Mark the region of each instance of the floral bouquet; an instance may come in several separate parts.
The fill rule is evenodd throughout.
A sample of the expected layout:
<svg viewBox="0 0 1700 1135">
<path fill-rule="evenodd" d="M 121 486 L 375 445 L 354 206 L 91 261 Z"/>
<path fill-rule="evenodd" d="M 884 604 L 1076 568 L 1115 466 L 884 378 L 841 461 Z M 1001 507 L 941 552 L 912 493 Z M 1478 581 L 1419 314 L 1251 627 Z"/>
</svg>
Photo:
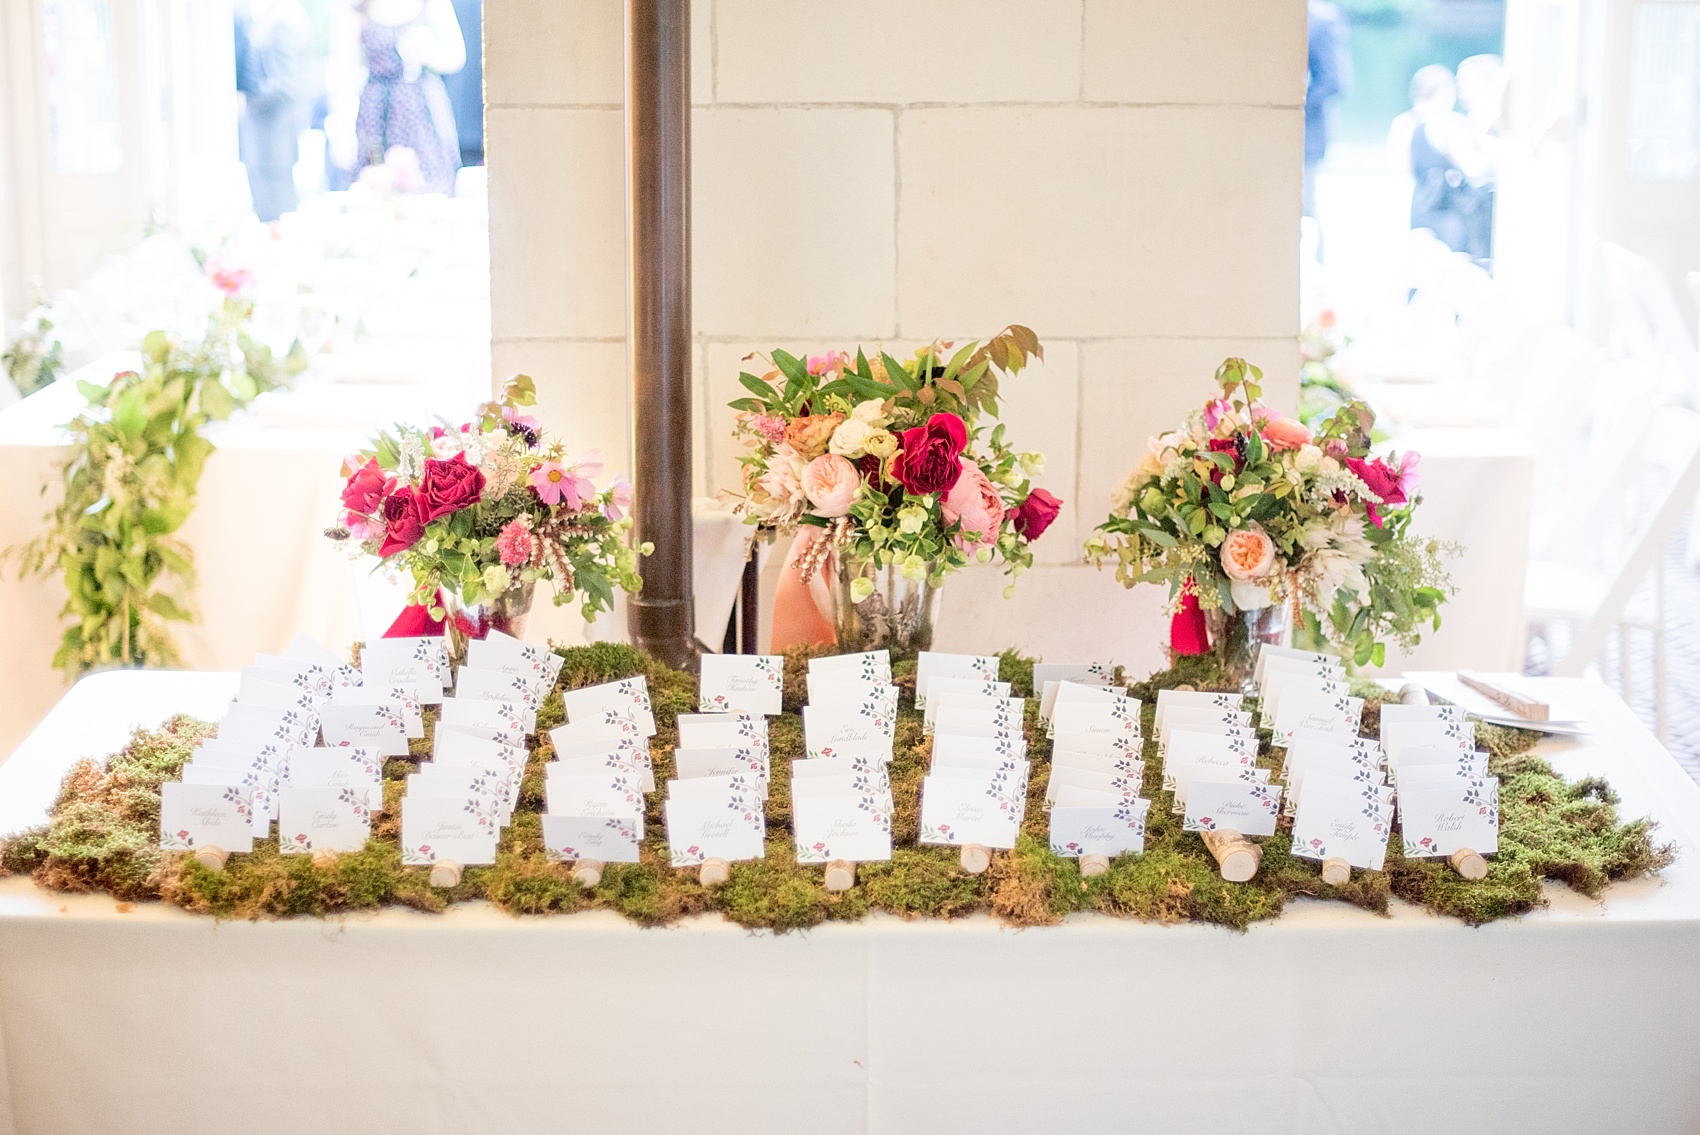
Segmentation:
<svg viewBox="0 0 1700 1135">
<path fill-rule="evenodd" d="M 379 434 L 372 448 L 346 459 L 341 521 L 326 534 L 410 571 L 414 582 L 410 607 L 389 634 L 438 633 L 446 620 L 453 638 L 482 637 L 491 627 L 517 634 L 538 579 L 553 580 L 557 605 L 580 595 L 585 618 L 612 607 L 615 588 L 638 591 L 637 554 L 629 543 L 631 486 L 620 476 L 604 491 L 593 484 L 602 467 L 593 452 L 573 462 L 558 443 L 542 436 L 537 419 L 519 412 L 536 401 L 533 380 L 523 374 L 510 380 L 501 401 L 483 404 L 477 420 L 457 427 L 400 427 Z"/>
<path fill-rule="evenodd" d="M 774 649 L 800 641 L 923 650 L 930 644 L 938 590 L 946 576 L 969 563 L 1001 559 L 1013 577 L 1032 565 L 1030 546 L 1056 518 L 1062 502 L 1030 481 L 1044 465 L 1040 454 L 1014 452 L 1006 442 L 1004 424 L 981 424 L 998 412 L 1000 374 L 1013 375 L 1044 351 L 1026 327 L 1012 326 L 983 344 L 970 343 L 945 356 L 949 343 L 924 346 L 906 364 L 883 352 L 875 359 L 838 352 L 802 360 L 775 349 L 766 375 L 741 374 L 740 381 L 751 395 L 729 403 L 739 413 L 734 432 L 750 451 L 742 459 L 742 493 L 728 493 L 748 522 L 766 533 L 797 536 L 776 600 Z"/>
<path fill-rule="evenodd" d="M 1123 584 L 1167 583 L 1173 610 L 1171 649 L 1178 654 L 1206 653 L 1212 630 L 1227 674 L 1237 677 L 1256 641 L 1278 638 L 1290 611 L 1297 641 L 1311 649 L 1330 647 L 1358 665 L 1384 663 L 1384 636 L 1414 646 L 1422 623 L 1439 627 L 1439 607 L 1454 589 L 1440 561 L 1457 546 L 1419 539 L 1409 531 L 1418 488 L 1417 453 L 1381 459 L 1369 453 L 1373 413 L 1361 402 L 1347 402 L 1315 432 L 1260 405 L 1260 369 L 1230 358 L 1216 371 L 1221 395 L 1190 415 L 1182 428 L 1153 439 L 1136 472 L 1117 489 L 1110 516 L 1087 542 L 1087 557 L 1098 563 L 1114 555 Z"/>
</svg>

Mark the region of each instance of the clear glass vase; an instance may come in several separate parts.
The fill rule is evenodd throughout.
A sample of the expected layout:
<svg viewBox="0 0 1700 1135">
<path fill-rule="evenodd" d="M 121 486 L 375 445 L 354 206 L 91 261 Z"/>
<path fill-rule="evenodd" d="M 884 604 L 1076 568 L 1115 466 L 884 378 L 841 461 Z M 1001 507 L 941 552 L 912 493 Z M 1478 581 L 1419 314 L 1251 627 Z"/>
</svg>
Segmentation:
<svg viewBox="0 0 1700 1135">
<path fill-rule="evenodd" d="M 871 560 L 842 555 L 838 557 L 836 585 L 833 590 L 836 637 L 839 650 L 849 653 L 885 648 L 896 654 L 911 654 L 931 649 L 937 624 L 942 589 L 928 582 L 936 572 L 937 563 L 928 562 L 920 580 L 907 579 L 893 563 L 876 568 Z M 858 602 L 854 600 L 856 580 L 872 581 L 872 592 Z"/>
<path fill-rule="evenodd" d="M 471 639 L 484 639 L 493 630 L 523 639 L 525 624 L 531 607 L 535 586 L 534 581 L 516 584 L 487 602 L 469 605 L 462 602 L 458 594 L 445 592 L 445 630 L 451 662 L 457 667 L 465 663 Z"/>
<path fill-rule="evenodd" d="M 1277 602 L 1261 608 L 1230 613 L 1218 608 L 1205 612 L 1212 654 L 1225 682 L 1241 692 L 1248 694 L 1254 693 L 1253 677 L 1258 649 L 1261 645 L 1286 645 L 1290 628 L 1287 604 Z"/>
</svg>

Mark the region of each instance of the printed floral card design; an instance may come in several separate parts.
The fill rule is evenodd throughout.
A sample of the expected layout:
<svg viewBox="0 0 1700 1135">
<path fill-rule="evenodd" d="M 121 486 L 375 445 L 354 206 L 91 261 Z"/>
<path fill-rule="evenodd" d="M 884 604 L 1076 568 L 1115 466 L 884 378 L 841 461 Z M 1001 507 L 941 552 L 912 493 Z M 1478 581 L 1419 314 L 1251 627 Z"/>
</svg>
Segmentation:
<svg viewBox="0 0 1700 1135">
<path fill-rule="evenodd" d="M 293 676 L 249 666 L 241 669 L 236 701 L 241 704 L 266 707 L 304 710 L 310 713 L 315 712 L 323 700 L 314 690 L 295 682 Z"/>
<path fill-rule="evenodd" d="M 336 685 L 333 676 L 334 666 L 328 668 L 321 663 L 292 659 L 286 656 L 260 654 L 255 657 L 254 669 L 271 674 L 274 681 L 286 681 L 315 694 L 321 702 L 329 699 Z"/>
<path fill-rule="evenodd" d="M 277 805 L 278 784 L 275 776 L 259 769 L 200 764 L 192 761 L 182 767 L 180 778 L 183 784 L 232 787 L 242 792 L 249 800 L 252 836 L 256 838 L 266 838 L 270 833 L 270 827 Z"/>
<path fill-rule="evenodd" d="M 402 802 L 402 860 L 405 865 L 426 865 L 443 860 L 465 865 L 487 865 L 495 862 L 498 828 L 489 815 L 464 796 L 419 796 L 410 791 Z"/>
<path fill-rule="evenodd" d="M 399 685 L 387 686 L 363 686 L 334 689 L 329 703 L 333 705 L 349 705 L 382 706 L 405 721 L 405 735 L 411 739 L 424 738 L 423 707 L 413 688 Z"/>
<path fill-rule="evenodd" d="M 1360 784 L 1318 772 L 1308 777 L 1294 818 L 1292 855 L 1318 860 L 1335 857 L 1344 858 L 1351 866 L 1379 871 L 1383 869 L 1390 826 L 1390 811 L 1385 806 L 1362 796 Z"/>
<path fill-rule="evenodd" d="M 462 667 L 456 674 L 455 699 L 473 699 L 517 704 L 523 709 L 525 732 L 535 731 L 535 713 L 542 699 L 533 686 L 520 676 L 498 671 Z"/>
<path fill-rule="evenodd" d="M 680 748 L 720 748 L 753 749 L 765 759 L 770 755 L 766 719 L 738 713 L 680 714 L 675 720 Z"/>
<path fill-rule="evenodd" d="M 382 810 L 382 756 L 374 749 L 350 747 L 328 747 L 296 751 L 289 763 L 287 786 L 333 790 L 349 789 L 367 793 L 370 806 L 375 810 Z"/>
<path fill-rule="evenodd" d="M 167 782 L 161 785 L 160 845 L 163 850 L 191 850 L 204 847 L 215 847 L 229 853 L 244 853 L 253 850 L 252 796 L 249 789 L 228 785 Z"/>
<path fill-rule="evenodd" d="M 494 701 L 467 697 L 445 698 L 440 708 L 441 724 L 489 730 L 523 737 L 530 734 L 535 723 L 522 705 L 515 702 Z"/>
<path fill-rule="evenodd" d="M 1185 807 L 1183 829 L 1191 831 L 1232 830 L 1247 836 L 1269 836 L 1274 834 L 1280 812 L 1281 790 L 1278 786 L 1231 781 L 1192 781 Z"/>
<path fill-rule="evenodd" d="M 670 798 L 664 802 L 664 813 L 672 867 L 697 865 L 712 857 L 732 861 L 764 858 L 765 818 L 760 802 L 752 797 L 719 795 L 697 798 Z"/>
<path fill-rule="evenodd" d="M 421 765 L 419 773 L 409 774 L 406 779 L 405 796 L 410 797 L 452 798 L 463 802 L 470 813 L 486 818 L 493 827 L 500 828 L 509 822 L 511 807 L 509 799 L 510 783 L 498 769 L 452 768 L 427 763 Z"/>
<path fill-rule="evenodd" d="M 1187 730 L 1198 732 L 1256 732 L 1248 712 L 1218 708 L 1186 706 L 1174 708 L 1156 729 L 1160 749 L 1166 747 L 1168 738 L 1172 733 Z"/>
<path fill-rule="evenodd" d="M 891 834 L 890 813 L 884 801 L 872 795 L 839 795 L 798 796 L 792 806 L 798 863 L 821 863 L 833 860 L 882 861 L 891 859 Z"/>
<path fill-rule="evenodd" d="M 985 682 L 996 682 L 999 676 L 1000 660 L 997 656 L 975 656 L 922 651 L 918 656 L 916 675 L 916 703 L 918 708 L 924 707 L 934 678 L 970 679 Z"/>
<path fill-rule="evenodd" d="M 1444 856 L 1465 847 L 1484 855 L 1497 852 L 1499 813 L 1498 778 L 1489 777 L 1455 786 L 1426 786 L 1401 793 L 1398 803 L 1404 850 L 1406 857 Z"/>
<path fill-rule="evenodd" d="M 1382 745 L 1390 765 L 1398 765 L 1404 750 L 1408 748 L 1473 750 L 1475 746 L 1474 722 L 1465 721 L 1429 721 L 1391 724 L 1382 731 Z"/>
<path fill-rule="evenodd" d="M 346 745 L 377 750 L 383 756 L 407 756 L 409 751 L 406 721 L 398 707 L 389 705 L 361 705 L 331 704 L 323 708 L 321 719 L 324 740 L 327 745 Z"/>
<path fill-rule="evenodd" d="M 1137 735 L 1141 734 L 1140 703 L 1131 699 L 1119 699 L 1098 702 L 1058 701 L 1053 708 L 1051 719 L 1052 734 L 1078 734 Z"/>
<path fill-rule="evenodd" d="M 920 842 L 924 844 L 964 845 L 978 844 L 991 848 L 1013 848 L 1023 810 L 1024 792 L 1016 800 L 990 776 L 957 777 L 933 774 L 924 778 L 921 796 Z"/>
<path fill-rule="evenodd" d="M 591 859 L 606 863 L 635 863 L 639 861 L 640 824 L 630 819 L 547 814 L 541 816 L 545 856 L 555 861 L 571 861 Z"/>
<path fill-rule="evenodd" d="M 366 788 L 289 787 L 282 790 L 279 826 L 279 850 L 284 854 L 305 854 L 320 850 L 351 852 L 362 850 L 370 833 L 371 814 Z"/>
<path fill-rule="evenodd" d="M 1072 858 L 1092 854 L 1112 856 L 1143 853 L 1146 817 L 1150 804 L 1149 799 L 1129 798 L 1109 807 L 1053 807 L 1050 813 L 1050 847 L 1056 855 Z"/>
<path fill-rule="evenodd" d="M 825 656 L 809 660 L 808 669 L 809 674 L 851 675 L 877 684 L 889 684 L 891 677 L 890 655 L 887 649 L 849 654 Z"/>
<path fill-rule="evenodd" d="M 575 722 L 587 717 L 596 717 L 602 710 L 615 709 L 633 720 L 645 737 L 654 736 L 656 728 L 646 681 L 642 676 L 562 692 L 563 703 L 569 722 Z"/>
<path fill-rule="evenodd" d="M 632 819 L 642 817 L 644 801 L 640 785 L 635 777 L 618 771 L 605 771 L 596 775 L 550 775 L 545 782 L 547 812 L 584 817 Z"/>
<path fill-rule="evenodd" d="M 1154 727 L 1161 732 L 1169 710 L 1183 708 L 1194 709 L 1240 711 L 1244 695 L 1219 692 L 1201 691 L 1186 691 L 1166 689 L 1158 693 L 1154 716 Z"/>
<path fill-rule="evenodd" d="M 805 742 L 811 756 L 831 748 L 862 749 L 878 745 L 890 752 L 894 723 L 871 711 L 809 705 L 804 707 Z"/>
<path fill-rule="evenodd" d="M 782 713 L 783 673 L 783 656 L 705 654 L 701 660 L 699 705 L 704 712 L 740 712 L 772 716 Z"/>
<path fill-rule="evenodd" d="M 442 700 L 443 691 L 448 684 L 448 667 L 440 658 L 435 648 L 421 640 L 385 639 L 366 643 L 361 652 L 362 685 L 389 686 L 399 685 L 414 689 L 421 703 L 434 704 Z"/>
<path fill-rule="evenodd" d="M 899 688 L 888 681 L 875 682 L 841 672 L 811 672 L 805 676 L 809 704 L 822 705 L 861 703 L 869 700 L 886 716 L 894 718 L 898 708 Z"/>
<path fill-rule="evenodd" d="M 765 785 L 769 775 L 769 764 L 753 749 L 715 748 L 711 749 L 676 749 L 673 753 L 676 775 L 680 779 L 742 774 L 756 778 Z"/>
<path fill-rule="evenodd" d="M 1284 748 L 1290 742 L 1298 729 L 1307 728 L 1348 735 L 1357 735 L 1364 699 L 1342 695 L 1300 694 L 1296 692 L 1284 701 L 1275 720 L 1273 744 Z"/>
</svg>

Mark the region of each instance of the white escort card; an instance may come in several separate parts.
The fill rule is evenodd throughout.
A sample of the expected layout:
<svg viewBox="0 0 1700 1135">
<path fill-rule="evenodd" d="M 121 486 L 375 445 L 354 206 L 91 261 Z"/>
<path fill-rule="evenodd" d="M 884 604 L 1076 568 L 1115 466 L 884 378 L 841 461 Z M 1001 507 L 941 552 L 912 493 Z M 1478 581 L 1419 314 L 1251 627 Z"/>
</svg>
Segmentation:
<svg viewBox="0 0 1700 1135">
<path fill-rule="evenodd" d="M 1281 790 L 1279 786 L 1233 781 L 1196 780 L 1191 781 L 1185 806 L 1183 829 L 1190 831 L 1234 831 L 1246 836 L 1269 836 L 1274 834 L 1281 809 Z"/>
<path fill-rule="evenodd" d="M 1054 664 L 1036 663 L 1033 668 L 1032 689 L 1040 698 L 1040 720 L 1047 720 L 1058 689 L 1063 681 L 1080 685 L 1110 687 L 1114 668 L 1106 664 Z"/>
<path fill-rule="evenodd" d="M 569 723 L 599 717 L 602 711 L 613 709 L 633 720 L 645 737 L 654 736 L 656 729 L 646 678 L 639 676 L 612 682 L 562 692 L 563 704 Z"/>
<path fill-rule="evenodd" d="M 755 778 L 762 786 L 762 797 L 766 797 L 766 786 L 769 775 L 769 764 L 753 749 L 719 748 L 701 749 L 675 749 L 673 754 L 676 777 L 681 780 L 705 777 L 743 775 Z"/>
<path fill-rule="evenodd" d="M 813 791 L 806 787 L 811 782 L 804 780 L 793 784 L 792 813 L 798 863 L 824 863 L 835 860 L 858 861 L 882 861 L 891 859 L 891 812 L 889 799 L 866 793 Z"/>
<path fill-rule="evenodd" d="M 269 835 L 271 822 L 277 809 L 277 786 L 275 778 L 258 770 L 197 763 L 192 761 L 182 767 L 180 775 L 181 782 L 189 785 L 230 787 L 238 790 L 249 799 L 252 834 L 253 838 L 264 838 Z"/>
<path fill-rule="evenodd" d="M 241 669 L 236 703 L 255 706 L 298 709 L 313 713 L 323 701 L 314 690 L 295 683 L 289 675 L 250 666 Z"/>
<path fill-rule="evenodd" d="M 1468 849 L 1482 855 L 1496 853 L 1499 824 L 1498 779 L 1494 776 L 1451 784 L 1429 784 L 1400 790 L 1398 804 L 1404 852 L 1407 857 L 1447 856 L 1456 851 Z"/>
<path fill-rule="evenodd" d="M 1239 711 L 1243 703 L 1243 695 L 1235 693 L 1165 689 L 1158 692 L 1153 725 L 1160 733 L 1166 720 L 1166 714 L 1172 708 L 1182 708 Z"/>
<path fill-rule="evenodd" d="M 671 796 L 663 803 L 671 866 L 678 867 L 700 865 L 710 858 L 731 861 L 765 858 L 765 817 L 760 801 L 753 796 L 724 791 L 711 795 L 682 797 Z M 704 784 L 721 778 L 704 778 Z"/>
<path fill-rule="evenodd" d="M 323 672 L 327 676 L 330 687 L 360 684 L 361 677 L 359 669 L 338 656 L 307 634 L 299 633 L 279 657 L 288 663 L 308 665 Z M 269 656 L 259 655 L 256 664 L 268 665 Z"/>
<path fill-rule="evenodd" d="M 571 771 L 559 773 L 549 769 L 545 784 L 546 805 L 548 813 L 601 819 L 618 818 L 637 820 L 641 829 L 644 801 L 640 783 L 634 776 L 616 769 L 606 769 L 594 774 L 579 774 Z"/>
<path fill-rule="evenodd" d="M 839 706 L 819 706 L 811 704 L 804 707 L 803 718 L 806 748 L 810 756 L 827 755 L 831 752 L 880 750 L 890 760 L 895 722 L 883 717 L 880 713 L 865 706 L 849 710 Z"/>
<path fill-rule="evenodd" d="M 498 832 L 495 820 L 474 800 L 462 795 L 417 795 L 411 788 L 402 802 L 402 861 L 404 865 L 430 865 L 441 860 L 464 865 L 492 864 L 495 860 Z"/>
<path fill-rule="evenodd" d="M 920 843 L 953 846 L 978 845 L 988 848 L 1013 849 L 1025 809 L 1026 781 L 1024 761 L 1020 778 L 978 771 L 937 769 L 924 778 L 921 792 Z"/>
<path fill-rule="evenodd" d="M 360 685 L 333 688 L 328 699 L 330 705 L 388 705 L 406 720 L 406 733 L 409 738 L 420 738 L 424 737 L 423 720 L 423 706 L 413 688 L 402 685 Z"/>
<path fill-rule="evenodd" d="M 880 682 L 867 679 L 845 672 L 811 672 L 805 678 L 810 704 L 854 704 L 858 706 L 866 702 L 875 706 L 886 716 L 894 718 L 898 708 L 899 688 L 888 681 Z"/>
<path fill-rule="evenodd" d="M 543 697 L 524 676 L 496 670 L 477 669 L 464 665 L 456 673 L 455 700 L 482 700 L 515 704 L 521 708 L 524 730 L 529 733 L 535 731 L 535 713 Z"/>
<path fill-rule="evenodd" d="M 606 863 L 635 863 L 639 861 L 640 823 L 629 819 L 550 814 L 541 817 L 545 854 L 548 859 L 558 861 L 596 860 Z"/>
<path fill-rule="evenodd" d="M 924 708 L 934 678 L 967 679 L 982 682 L 996 682 L 999 676 L 1000 660 L 997 656 L 979 656 L 925 652 L 918 654 L 916 676 L 916 708 Z M 1007 686 L 1000 692 L 1007 697 Z"/>
<path fill-rule="evenodd" d="M 310 746 L 318 735 L 320 723 L 319 715 L 304 710 L 254 706 L 232 703 L 220 719 L 218 737 L 223 740 L 252 741 L 278 741 L 302 747 Z"/>
<path fill-rule="evenodd" d="M 1050 849 L 1059 856 L 1073 858 L 1090 855 L 1114 857 L 1124 854 L 1141 854 L 1144 849 L 1146 815 L 1151 804 L 1148 799 L 1134 797 L 1121 800 L 1113 805 L 1101 807 L 1052 807 L 1049 818 Z"/>
<path fill-rule="evenodd" d="M 1052 710 L 1051 725 L 1053 734 L 1094 734 L 1139 736 L 1141 732 L 1140 703 L 1135 699 L 1119 697 L 1108 701 L 1057 701 Z"/>
<path fill-rule="evenodd" d="M 201 848 L 217 848 L 227 853 L 250 852 L 253 840 L 252 797 L 248 790 L 238 786 L 165 782 L 161 787 L 160 845 L 163 850 L 193 850 Z"/>
<path fill-rule="evenodd" d="M 1024 758 L 1027 750 L 1026 737 L 993 737 L 943 733 L 934 735 L 932 747 L 932 761 L 936 763 L 962 757 L 995 759 L 1000 761 L 1012 758 Z M 889 752 L 883 759 L 889 760 Z"/>
<path fill-rule="evenodd" d="M 1293 855 L 1316 860 L 1344 859 L 1350 867 L 1383 870 L 1391 815 L 1388 806 L 1364 797 L 1360 783 L 1316 771 L 1307 778 L 1301 799 L 1296 808 L 1291 851 Z"/>
<path fill-rule="evenodd" d="M 927 712 L 934 715 L 934 733 L 949 735 L 1016 738 L 1022 736 L 1026 698 L 1002 698 L 974 699 L 959 703 L 950 701 L 951 695 L 935 694 L 930 698 Z"/>
<path fill-rule="evenodd" d="M 475 639 L 469 642 L 467 664 L 478 669 L 495 670 L 524 678 L 536 689 L 541 700 L 552 689 L 565 659 L 548 648 L 526 643 L 502 632 L 491 629 L 484 639 Z"/>
<path fill-rule="evenodd" d="M 382 757 L 376 750 L 351 747 L 331 747 L 297 750 L 292 753 L 287 767 L 286 786 L 342 790 L 349 789 L 369 793 L 369 805 L 374 811 L 382 809 Z"/>
<path fill-rule="evenodd" d="M 492 731 L 524 737 L 534 729 L 534 721 L 528 721 L 528 715 L 523 706 L 515 702 L 494 701 L 470 697 L 449 697 L 444 699 L 440 707 L 440 722 L 445 725 Z"/>
<path fill-rule="evenodd" d="M 678 714 L 676 722 L 680 748 L 721 748 L 752 749 L 765 760 L 770 756 L 766 718 L 740 713 Z"/>
<path fill-rule="evenodd" d="M 409 752 L 407 722 L 399 707 L 388 704 L 333 704 L 322 707 L 320 723 L 326 745 L 344 745 L 375 749 L 383 756 L 406 756 Z"/>
<path fill-rule="evenodd" d="M 739 712 L 760 715 L 779 715 L 782 711 L 783 685 L 783 656 L 777 655 L 704 654 L 700 661 L 699 705 L 704 712 Z"/>
<path fill-rule="evenodd" d="M 1284 748 L 1301 728 L 1353 736 L 1358 734 L 1364 699 L 1340 694 L 1324 694 L 1294 689 L 1283 702 L 1274 722 L 1272 745 Z"/>
<path fill-rule="evenodd" d="M 1143 765 L 1123 771 L 1084 768 L 1074 765 L 1053 765 L 1047 788 L 1047 802 L 1054 804 L 1059 790 L 1068 787 L 1113 794 L 1119 798 L 1138 797 L 1142 791 L 1144 779 Z"/>
<path fill-rule="evenodd" d="M 809 660 L 807 672 L 811 675 L 826 674 L 852 676 L 883 685 L 891 682 L 891 670 L 889 650 L 882 649 L 874 651 L 818 657 Z"/>
<path fill-rule="evenodd" d="M 1341 659 L 1335 655 L 1305 651 L 1293 648 L 1277 646 L 1272 644 L 1261 644 L 1254 665 L 1254 682 L 1261 688 L 1267 668 L 1271 662 L 1280 659 L 1336 666 L 1342 666 Z"/>
<path fill-rule="evenodd" d="M 371 813 L 367 789 L 293 786 L 282 789 L 279 828 L 279 851 L 284 854 L 309 854 L 319 851 L 350 852 L 362 850 L 370 833 Z"/>
<path fill-rule="evenodd" d="M 415 690 L 420 701 L 427 704 L 439 702 L 450 678 L 448 657 L 442 639 L 420 638 L 372 639 L 361 646 L 361 662 L 362 684 L 384 686 L 400 685 Z"/>
</svg>

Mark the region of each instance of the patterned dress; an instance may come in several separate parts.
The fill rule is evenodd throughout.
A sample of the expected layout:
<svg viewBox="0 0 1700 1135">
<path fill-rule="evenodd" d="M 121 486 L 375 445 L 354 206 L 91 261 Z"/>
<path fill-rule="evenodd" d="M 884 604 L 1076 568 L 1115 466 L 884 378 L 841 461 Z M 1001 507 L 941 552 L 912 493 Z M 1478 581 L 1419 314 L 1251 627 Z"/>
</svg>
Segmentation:
<svg viewBox="0 0 1700 1135">
<path fill-rule="evenodd" d="M 356 123 L 358 150 L 356 174 L 365 166 L 383 164 L 387 151 L 394 146 L 406 146 L 416 154 L 426 191 L 452 193 L 460 159 L 452 107 L 442 77 L 430 70 L 419 70 L 411 76 L 396 47 L 401 36 L 412 24 L 389 26 L 367 20 L 361 32 L 362 49 L 369 76 L 361 93 Z"/>
</svg>

